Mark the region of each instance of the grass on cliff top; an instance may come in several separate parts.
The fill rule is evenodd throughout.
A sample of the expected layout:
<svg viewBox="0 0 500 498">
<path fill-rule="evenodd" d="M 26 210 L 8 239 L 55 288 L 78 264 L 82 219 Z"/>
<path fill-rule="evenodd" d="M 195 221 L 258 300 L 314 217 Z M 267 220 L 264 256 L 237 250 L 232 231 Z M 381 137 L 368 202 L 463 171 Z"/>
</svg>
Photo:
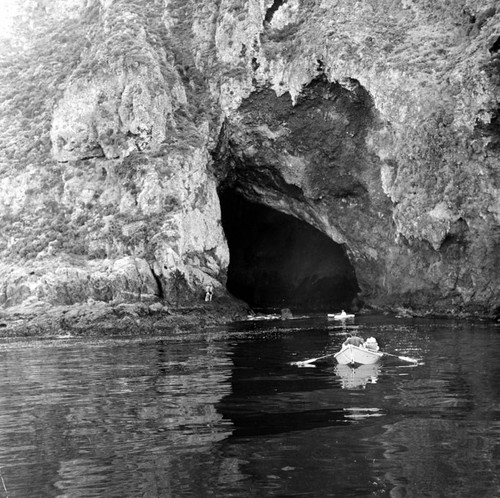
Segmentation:
<svg viewBox="0 0 500 498">
<path fill-rule="evenodd" d="M 166 30 L 163 19 L 164 0 L 141 1 L 117 0 L 111 5 L 105 17 L 96 2 L 93 7 L 83 11 L 80 17 L 59 21 L 42 12 L 32 12 L 30 22 L 19 19 L 14 30 L 15 41 L 4 43 L 0 55 L 0 177 L 25 169 L 29 165 L 50 169 L 51 159 L 50 125 L 54 107 L 60 99 L 69 80 L 89 80 L 102 72 L 111 73 L 117 70 L 159 63 L 165 86 L 170 87 L 176 83 L 178 76 L 172 73 L 171 65 L 175 66 L 176 71 L 185 84 L 185 88 L 191 98 L 187 107 L 178 109 L 176 117 L 179 123 L 206 118 L 213 110 L 207 100 L 198 98 L 206 93 L 206 85 L 196 68 L 189 46 L 192 20 L 189 15 L 191 7 L 189 2 L 170 2 L 169 13 L 175 21 L 172 31 L 176 40 Z M 187 123 L 181 126 L 183 134 L 188 127 Z"/>
<path fill-rule="evenodd" d="M 64 91 L 65 82 L 78 63 L 81 53 L 88 45 L 88 35 L 92 20 L 99 13 L 90 10 L 84 19 L 68 19 L 63 23 L 56 22 L 44 13 L 33 11 L 30 25 L 27 20 L 17 19 L 11 40 L 4 41 L 0 54 L 0 179 L 16 179 L 26 173 L 30 183 L 26 188 L 19 184 L 20 196 L 25 196 L 24 204 L 12 205 L 0 203 L 0 254 L 3 259 L 16 259 L 37 254 L 50 234 L 51 229 L 46 226 L 39 226 L 41 221 L 55 215 L 59 208 L 54 200 L 60 196 L 60 167 L 51 157 L 50 127 L 53 110 Z"/>
<path fill-rule="evenodd" d="M 79 17 L 59 21 L 44 12 L 32 12 L 31 23 L 18 19 L 14 32 L 16 39 L 4 45 L 0 57 L 0 177 L 15 184 L 24 174 L 29 184 L 25 190 L 20 186 L 20 199 L 25 194 L 25 201 L 19 200 L 19 205 L 8 205 L 9 200 L 0 200 L 0 257 L 5 260 L 29 260 L 47 252 L 79 254 L 85 253 L 92 258 L 134 253 L 141 244 L 138 238 L 148 239 L 158 220 L 148 221 L 148 234 L 123 235 L 121 228 L 134 220 L 117 218 L 118 206 L 101 206 L 94 200 L 84 208 L 88 210 L 87 216 L 76 215 L 76 206 L 63 206 L 59 201 L 62 195 L 64 166 L 57 164 L 51 157 L 50 127 L 54 107 L 61 98 L 68 83 L 81 78 L 84 82 L 101 73 L 159 63 L 167 90 L 179 79 L 171 70 L 174 65 L 193 97 L 187 106 L 180 106 L 174 111 L 177 125 L 176 136 L 187 146 L 200 146 L 198 132 L 192 121 L 203 119 L 210 110 L 199 109 L 194 100 L 204 92 L 204 82 L 198 77 L 188 51 L 183 48 L 184 39 L 173 44 L 163 22 L 163 0 L 147 2 L 116 0 L 105 17 L 96 2 Z M 99 243 L 95 244 L 95 239 L 102 231 L 102 218 L 110 215 L 116 216 L 116 227 Z M 78 167 L 87 168 L 82 162 Z M 188 16 L 183 22 L 189 22 Z"/>
<path fill-rule="evenodd" d="M 31 26 L 25 22 L 17 21 L 12 40 L 4 43 L 3 49 L 0 53 L 0 173 L 3 177 L 8 171 L 24 169 L 29 164 L 48 168 L 52 161 L 50 155 L 50 129 L 52 113 L 55 105 L 63 93 L 66 80 L 78 64 L 82 51 L 90 44 L 87 36 L 90 30 L 90 20 L 98 14 L 92 10 L 85 19 L 66 19 L 64 23 L 58 23 L 41 14 L 35 15 Z"/>
<path fill-rule="evenodd" d="M 78 63 L 81 53 L 89 44 L 87 37 L 93 21 L 98 14 L 96 10 L 89 10 L 86 17 L 79 19 L 66 19 L 64 23 L 55 21 L 44 12 L 34 9 L 30 14 L 30 19 L 16 18 L 12 38 L 3 42 L 0 52 L 0 180 L 10 181 L 19 189 L 18 200 L 11 205 L 8 200 L 0 199 L 0 255 L 3 260 L 22 259 L 26 257 L 35 257 L 51 239 L 57 241 L 57 235 L 52 234 L 51 219 L 55 222 L 62 213 L 55 199 L 60 198 L 61 167 L 51 157 L 50 129 L 53 110 L 64 91 L 65 82 Z M 22 185 L 27 180 L 29 185 Z"/>
</svg>

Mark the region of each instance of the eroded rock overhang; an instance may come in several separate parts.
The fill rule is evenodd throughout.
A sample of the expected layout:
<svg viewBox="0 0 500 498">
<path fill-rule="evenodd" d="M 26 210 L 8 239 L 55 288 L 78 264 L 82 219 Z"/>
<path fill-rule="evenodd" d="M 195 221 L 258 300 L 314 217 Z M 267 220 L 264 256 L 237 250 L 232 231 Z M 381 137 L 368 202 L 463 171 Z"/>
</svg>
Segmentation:
<svg viewBox="0 0 500 498">
<path fill-rule="evenodd" d="M 279 96 L 270 88 L 256 89 L 225 122 L 216 155 L 214 159 L 221 190 L 233 190 L 249 201 L 264 205 L 303 221 L 343 246 L 353 266 L 363 295 L 368 296 L 381 291 L 385 271 L 383 258 L 377 256 L 394 238 L 394 229 L 391 217 L 391 203 L 382 190 L 379 158 L 367 147 L 367 137 L 380 126 L 371 98 L 364 88 L 356 80 L 348 80 L 342 85 L 320 76 L 307 84 L 294 103 L 288 93 Z"/>
</svg>

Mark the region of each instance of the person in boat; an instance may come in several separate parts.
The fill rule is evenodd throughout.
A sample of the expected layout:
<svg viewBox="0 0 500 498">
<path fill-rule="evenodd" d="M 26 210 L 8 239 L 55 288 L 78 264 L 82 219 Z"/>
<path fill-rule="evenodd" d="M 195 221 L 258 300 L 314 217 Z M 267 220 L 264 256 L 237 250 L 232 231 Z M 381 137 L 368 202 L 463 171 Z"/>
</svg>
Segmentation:
<svg viewBox="0 0 500 498">
<path fill-rule="evenodd" d="M 351 336 L 345 340 L 343 344 L 343 346 L 352 345 L 360 347 L 364 346 L 365 342 L 363 338 L 356 336 Z"/>
<path fill-rule="evenodd" d="M 376 339 L 374 337 L 370 337 L 365 341 L 364 346 L 368 349 L 374 351 L 379 351 L 379 349 L 380 349 Z"/>
</svg>

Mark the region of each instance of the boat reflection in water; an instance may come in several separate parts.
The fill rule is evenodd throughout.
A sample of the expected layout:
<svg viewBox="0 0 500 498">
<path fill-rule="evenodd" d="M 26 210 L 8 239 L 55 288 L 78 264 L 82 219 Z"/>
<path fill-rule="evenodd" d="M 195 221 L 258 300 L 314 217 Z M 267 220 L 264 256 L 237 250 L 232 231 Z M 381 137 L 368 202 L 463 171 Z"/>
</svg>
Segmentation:
<svg viewBox="0 0 500 498">
<path fill-rule="evenodd" d="M 368 383 L 375 383 L 377 382 L 381 364 L 377 363 L 373 364 L 360 365 L 356 367 L 344 364 L 338 364 L 335 368 L 335 373 L 341 378 L 341 387 L 344 389 L 364 389 Z"/>
</svg>

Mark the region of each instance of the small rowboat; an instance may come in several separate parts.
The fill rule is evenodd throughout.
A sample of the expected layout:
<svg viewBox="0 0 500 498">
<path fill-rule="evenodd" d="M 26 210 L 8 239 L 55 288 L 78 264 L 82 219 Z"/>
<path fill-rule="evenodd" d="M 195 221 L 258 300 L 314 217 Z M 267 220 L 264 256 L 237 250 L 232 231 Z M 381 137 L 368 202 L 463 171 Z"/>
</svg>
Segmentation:
<svg viewBox="0 0 500 498">
<path fill-rule="evenodd" d="M 417 359 L 404 356 L 400 356 L 390 353 L 385 353 L 380 351 L 377 341 L 374 337 L 368 337 L 365 342 L 361 337 L 351 336 L 342 344 L 342 348 L 339 352 L 332 354 L 326 354 L 322 356 L 301 361 L 291 362 L 292 364 L 300 366 L 312 366 L 317 361 L 334 356 L 339 365 L 372 365 L 378 362 L 384 356 L 389 356 L 418 365 L 419 363 Z"/>
<path fill-rule="evenodd" d="M 352 344 L 342 345 L 342 349 L 337 353 L 334 356 L 338 363 L 344 365 L 351 364 L 373 364 L 379 361 L 384 354 L 384 353 L 366 348 L 362 346 L 356 346 Z"/>
<path fill-rule="evenodd" d="M 327 314 L 329 315 L 327 315 L 329 319 L 340 320 L 352 319 L 356 316 L 353 314 L 346 313 L 343 309 L 341 313 Z"/>
</svg>

